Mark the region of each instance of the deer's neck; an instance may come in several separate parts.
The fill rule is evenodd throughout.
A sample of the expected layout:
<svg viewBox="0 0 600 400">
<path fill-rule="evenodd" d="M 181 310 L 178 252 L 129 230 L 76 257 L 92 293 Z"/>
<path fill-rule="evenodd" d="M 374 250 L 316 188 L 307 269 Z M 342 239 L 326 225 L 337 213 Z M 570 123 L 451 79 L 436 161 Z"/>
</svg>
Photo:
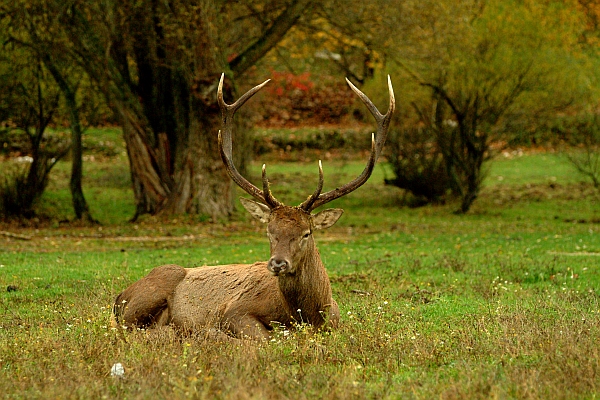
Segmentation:
<svg viewBox="0 0 600 400">
<path fill-rule="evenodd" d="M 314 243 L 310 243 L 308 250 L 299 262 L 294 275 L 284 275 L 279 277 L 279 286 L 290 315 L 298 322 L 309 323 L 317 328 L 324 323 L 328 314 L 328 310 L 332 303 L 332 292 L 329 278 L 320 257 L 320 255 Z"/>
</svg>

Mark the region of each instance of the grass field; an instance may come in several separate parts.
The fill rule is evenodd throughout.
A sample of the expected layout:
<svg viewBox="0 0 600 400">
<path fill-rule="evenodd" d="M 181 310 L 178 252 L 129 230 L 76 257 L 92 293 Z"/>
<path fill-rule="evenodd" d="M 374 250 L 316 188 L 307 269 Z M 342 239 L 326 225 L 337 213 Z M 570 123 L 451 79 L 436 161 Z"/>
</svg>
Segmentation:
<svg viewBox="0 0 600 400">
<path fill-rule="evenodd" d="M 127 285 L 149 272 L 155 266 L 172 262 L 187 266 L 267 260 L 269 248 L 263 229 L 240 209 L 230 221 L 215 224 L 190 216 L 164 218 L 144 217 L 135 224 L 126 223 L 134 211 L 125 156 L 116 132 L 98 131 L 87 136 L 84 189 L 93 214 L 103 225 L 77 227 L 60 220 L 72 218 L 67 184 L 70 165 L 59 163 L 40 209 L 56 218 L 25 226 L 6 224 L 0 229 L 32 238 L 28 241 L 0 235 L 0 391 L 5 398 L 249 398 L 414 399 L 447 398 L 591 399 L 600 397 L 600 194 L 575 174 L 564 158 L 552 153 L 513 154 L 493 160 L 483 192 L 467 215 L 455 216 L 453 204 L 412 209 L 402 205 L 403 192 L 383 185 L 384 167 L 379 165 L 370 181 L 356 192 L 331 204 L 347 211 L 336 226 L 315 236 L 343 316 L 339 330 L 315 335 L 303 327 L 289 336 L 279 331 L 270 342 L 214 342 L 199 336 L 179 337 L 171 332 L 117 332 L 109 327 L 111 301 Z M 287 203 L 298 203 L 314 190 L 317 178 L 317 161 L 287 163 L 268 161 L 274 194 Z M 324 160 L 326 191 L 360 173 L 363 161 L 353 159 L 344 160 Z M 125 370 L 123 379 L 110 376 L 111 365 L 121 363 Z M 251 166 L 251 175 L 259 177 L 260 160 Z"/>
</svg>

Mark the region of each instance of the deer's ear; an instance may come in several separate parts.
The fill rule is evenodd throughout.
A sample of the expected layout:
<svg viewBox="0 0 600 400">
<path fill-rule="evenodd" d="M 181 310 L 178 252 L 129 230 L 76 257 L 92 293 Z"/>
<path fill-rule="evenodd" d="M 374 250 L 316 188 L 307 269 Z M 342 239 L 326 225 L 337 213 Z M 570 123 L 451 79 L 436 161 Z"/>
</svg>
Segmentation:
<svg viewBox="0 0 600 400">
<path fill-rule="evenodd" d="M 268 206 L 250 199 L 240 198 L 240 201 L 243 206 L 253 217 L 257 219 L 263 223 L 268 223 L 271 212 L 270 208 Z"/>
<path fill-rule="evenodd" d="M 335 224 L 341 216 L 344 210 L 340 209 L 326 209 L 312 216 L 313 226 L 314 230 L 324 229 L 328 228 Z"/>
</svg>

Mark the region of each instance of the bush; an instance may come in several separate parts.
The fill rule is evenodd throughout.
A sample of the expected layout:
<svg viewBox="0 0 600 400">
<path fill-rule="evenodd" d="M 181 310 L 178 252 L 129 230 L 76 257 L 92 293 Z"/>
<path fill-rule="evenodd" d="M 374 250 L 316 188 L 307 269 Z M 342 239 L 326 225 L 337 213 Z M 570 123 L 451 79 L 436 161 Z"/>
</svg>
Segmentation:
<svg viewBox="0 0 600 400">
<path fill-rule="evenodd" d="M 320 77 L 319 82 L 313 82 L 309 73 L 295 75 L 291 73 L 271 71 L 271 82 L 265 88 L 265 94 L 252 101 L 254 113 L 261 116 L 255 121 L 263 126 L 278 127 L 298 124 L 298 123 L 315 125 L 324 123 L 333 124 L 339 123 L 343 117 L 349 114 L 356 98 L 343 80 L 325 77 Z"/>
<path fill-rule="evenodd" d="M 309 150 L 324 151 L 329 151 L 337 149 L 343 149 L 347 151 L 362 151 L 370 149 L 371 139 L 370 134 L 363 129 L 318 127 L 303 127 L 305 128 L 293 129 L 261 128 L 256 130 L 253 139 L 254 140 L 253 147 L 255 156 L 275 151 L 283 151 L 288 152 Z"/>
<path fill-rule="evenodd" d="M 47 178 L 43 179 L 35 189 L 29 182 L 29 177 L 31 164 L 16 164 L 11 167 L 6 167 L 7 171 L 0 179 L 0 213 L 3 217 L 20 216 L 28 218 L 32 217 L 34 213 L 32 208 L 35 202 L 47 184 Z M 33 193 L 37 191 L 40 193 Z"/>
<path fill-rule="evenodd" d="M 0 130 L 0 154 L 4 154 L 8 155 L 15 154 L 22 155 L 28 153 L 31 147 L 30 139 L 26 132 L 10 127 L 5 128 L 1 127 Z"/>
<path fill-rule="evenodd" d="M 435 132 L 430 128 L 408 128 L 404 129 L 391 129 L 386 144 L 388 164 L 395 177 L 385 180 L 386 184 L 393 185 L 410 192 L 416 197 L 416 205 L 444 202 L 448 196 L 452 194 L 453 183 L 448 174 L 443 155 L 439 148 Z"/>
</svg>

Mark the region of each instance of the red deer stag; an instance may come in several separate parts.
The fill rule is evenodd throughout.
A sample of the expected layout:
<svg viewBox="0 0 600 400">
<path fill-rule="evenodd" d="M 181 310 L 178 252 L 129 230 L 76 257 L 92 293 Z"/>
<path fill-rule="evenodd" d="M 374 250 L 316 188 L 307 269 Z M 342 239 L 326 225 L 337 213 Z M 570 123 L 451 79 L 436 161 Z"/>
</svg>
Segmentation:
<svg viewBox="0 0 600 400">
<path fill-rule="evenodd" d="M 285 206 L 271 194 L 264 164 L 262 170 L 262 190 L 252 184 L 238 172 L 232 161 L 232 121 L 236 111 L 268 82 L 256 86 L 230 106 L 223 101 L 223 76 L 221 76 L 217 94 L 222 113 L 223 125 L 218 138 L 220 155 L 232 180 L 258 201 L 241 198 L 242 204 L 253 217 L 266 224 L 271 256 L 269 261 L 245 265 L 239 264 L 185 268 L 175 265 L 166 265 L 155 268 L 145 277 L 129 286 L 116 298 L 114 306 L 114 322 L 129 327 L 146 328 L 169 325 L 185 331 L 218 330 L 237 337 L 268 338 L 275 323 L 290 327 L 299 322 L 310 323 L 314 328 L 336 327 L 340 318 L 338 305 L 333 298 L 329 279 L 312 236 L 313 230 L 330 228 L 344 212 L 340 209 L 327 209 L 312 215 L 314 209 L 355 190 L 367 181 L 383 148 L 395 103 L 391 81 L 388 76 L 389 108 L 383 116 L 369 99 L 347 79 L 349 86 L 360 98 L 377 121 L 377 133 L 373 134 L 370 157 L 363 172 L 351 182 L 325 193 L 321 193 L 323 185 L 323 169 L 319 160 L 319 179 L 316 191 L 297 207 Z"/>
</svg>

